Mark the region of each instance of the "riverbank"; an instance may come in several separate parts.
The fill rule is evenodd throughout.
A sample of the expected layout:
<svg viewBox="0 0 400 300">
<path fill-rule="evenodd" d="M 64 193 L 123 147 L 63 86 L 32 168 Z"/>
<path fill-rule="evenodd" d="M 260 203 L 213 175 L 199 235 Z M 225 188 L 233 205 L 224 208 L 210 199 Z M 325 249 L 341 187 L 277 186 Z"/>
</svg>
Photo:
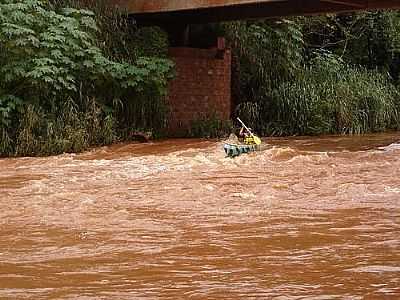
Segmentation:
<svg viewBox="0 0 400 300">
<path fill-rule="evenodd" d="M 0 42 L 3 46 L 0 56 L 0 156 L 40 156 L 82 152 L 92 147 L 132 140 L 132 131 L 150 132 L 157 138 L 174 134 L 190 137 L 218 137 L 230 132 L 234 125 L 226 118 L 238 116 L 260 135 L 273 136 L 340 134 L 359 134 L 400 129 L 399 50 L 400 16 L 396 11 L 315 17 L 233 22 L 220 24 L 190 25 L 187 48 L 174 51 L 183 54 L 189 52 L 197 55 L 181 56 L 174 64 L 168 56 L 173 37 L 159 27 L 136 27 L 124 13 L 96 1 L 73 1 L 67 0 L 46 2 L 35 0 L 28 3 L 24 1 L 6 1 L 0 5 Z M 199 41 L 215 44 L 215 38 L 223 49 L 206 51 Z M 214 105 L 224 107 L 222 115 L 212 110 Z M 171 89 L 173 75 L 177 80 L 177 90 Z M 185 132 L 168 132 L 172 123 L 177 131 L 182 128 Z M 220 39 L 216 37 L 226 37 L 227 45 Z M 219 56 L 224 49 L 223 63 Z M 196 73 L 192 69 L 192 64 L 197 66 Z"/>
</svg>

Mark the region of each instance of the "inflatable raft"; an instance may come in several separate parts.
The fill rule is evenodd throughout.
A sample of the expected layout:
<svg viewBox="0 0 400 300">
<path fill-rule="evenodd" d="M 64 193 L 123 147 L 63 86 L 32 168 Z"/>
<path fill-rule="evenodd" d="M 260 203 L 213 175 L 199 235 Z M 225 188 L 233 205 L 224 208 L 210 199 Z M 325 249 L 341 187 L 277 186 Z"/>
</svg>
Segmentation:
<svg viewBox="0 0 400 300">
<path fill-rule="evenodd" d="M 225 142 L 223 146 L 225 151 L 226 155 L 230 157 L 234 157 L 244 153 L 247 153 L 259 150 L 260 149 L 260 145 L 252 144 L 236 144 Z"/>
</svg>

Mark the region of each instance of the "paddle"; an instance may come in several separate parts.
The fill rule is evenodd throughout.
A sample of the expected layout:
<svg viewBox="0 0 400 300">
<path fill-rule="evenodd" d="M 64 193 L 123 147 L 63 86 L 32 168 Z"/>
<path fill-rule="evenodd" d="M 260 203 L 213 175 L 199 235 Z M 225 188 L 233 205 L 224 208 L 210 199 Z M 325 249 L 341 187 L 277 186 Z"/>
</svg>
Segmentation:
<svg viewBox="0 0 400 300">
<path fill-rule="evenodd" d="M 249 133 L 253 138 L 256 145 L 260 145 L 261 143 L 261 139 L 253 134 L 250 130 L 243 122 L 240 118 L 237 117 L 237 119 L 242 125 Z"/>
</svg>

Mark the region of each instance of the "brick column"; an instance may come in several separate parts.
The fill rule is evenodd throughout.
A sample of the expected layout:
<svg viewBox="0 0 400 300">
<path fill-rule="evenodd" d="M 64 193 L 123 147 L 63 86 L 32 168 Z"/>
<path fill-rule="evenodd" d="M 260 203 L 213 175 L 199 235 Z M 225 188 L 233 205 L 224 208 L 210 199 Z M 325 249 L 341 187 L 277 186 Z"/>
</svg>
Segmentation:
<svg viewBox="0 0 400 300">
<path fill-rule="evenodd" d="M 193 121 L 199 119 L 206 118 L 214 114 L 222 120 L 229 120 L 231 111 L 231 50 L 211 49 L 181 48 L 170 48 L 169 53 L 170 58 L 175 62 L 176 68 L 176 78 L 170 83 L 168 101 L 170 108 L 170 112 L 168 130 L 169 134 L 175 136 L 183 136 L 190 128 Z"/>
</svg>

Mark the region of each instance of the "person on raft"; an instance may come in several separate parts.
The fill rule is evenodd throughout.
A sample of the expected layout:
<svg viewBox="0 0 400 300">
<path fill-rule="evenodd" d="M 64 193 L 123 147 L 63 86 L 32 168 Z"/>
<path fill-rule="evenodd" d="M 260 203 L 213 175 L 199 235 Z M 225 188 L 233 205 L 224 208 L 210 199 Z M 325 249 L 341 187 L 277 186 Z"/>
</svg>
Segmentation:
<svg viewBox="0 0 400 300">
<path fill-rule="evenodd" d="M 254 139 L 252 135 L 249 131 L 249 130 L 253 130 L 250 128 L 248 128 L 248 130 L 243 126 L 240 130 L 239 135 L 240 138 L 244 144 L 255 144 L 255 143 Z"/>
</svg>

